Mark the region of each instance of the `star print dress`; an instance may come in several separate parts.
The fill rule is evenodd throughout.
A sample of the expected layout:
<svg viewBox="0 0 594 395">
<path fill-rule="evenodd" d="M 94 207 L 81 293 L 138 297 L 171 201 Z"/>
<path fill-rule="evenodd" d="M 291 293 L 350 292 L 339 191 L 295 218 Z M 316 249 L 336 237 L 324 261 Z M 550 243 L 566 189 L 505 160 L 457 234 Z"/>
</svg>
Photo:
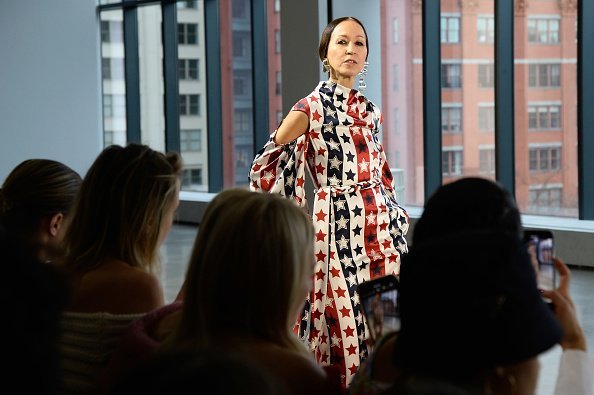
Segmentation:
<svg viewBox="0 0 594 395">
<path fill-rule="evenodd" d="M 379 109 L 358 91 L 323 80 L 312 93 L 298 102 L 291 110 L 302 111 L 310 117 L 308 131 L 289 144 L 279 145 L 274 142 L 275 132 L 254 159 L 249 176 L 251 190 L 278 193 L 297 202 L 302 207 L 309 208 L 305 194 L 306 166 L 311 176 L 315 190 L 312 215 L 315 232 L 315 251 L 316 261 L 313 286 L 302 313 L 294 330 L 310 348 L 319 364 L 336 366 L 341 372 L 343 386 L 347 386 L 368 352 L 366 341 L 367 333 L 356 288 L 359 283 L 379 276 L 399 273 L 400 255 L 408 250 L 405 236 L 409 223 L 408 215 L 395 199 L 393 178 L 378 136 L 378 129 L 383 119 Z"/>
</svg>

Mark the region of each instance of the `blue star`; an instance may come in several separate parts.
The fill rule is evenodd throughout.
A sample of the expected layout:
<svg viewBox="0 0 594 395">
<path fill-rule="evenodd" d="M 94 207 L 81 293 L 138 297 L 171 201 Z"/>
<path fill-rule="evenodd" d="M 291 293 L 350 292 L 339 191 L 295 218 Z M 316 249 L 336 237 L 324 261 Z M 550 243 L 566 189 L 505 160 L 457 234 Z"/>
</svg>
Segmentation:
<svg viewBox="0 0 594 395">
<path fill-rule="evenodd" d="M 345 143 L 350 143 L 350 137 L 347 135 L 345 134 L 341 136 L 341 137 Z"/>
<path fill-rule="evenodd" d="M 347 179 L 354 181 L 355 173 L 350 170 L 347 172 L 346 173 Z"/>
<path fill-rule="evenodd" d="M 349 152 L 346 153 L 347 159 L 349 162 L 353 162 L 354 161 L 354 157 L 355 157 L 353 153 Z"/>
<path fill-rule="evenodd" d="M 362 229 L 358 224 L 354 229 L 353 227 L 353 231 L 355 235 L 360 235 L 360 233 Z"/>
<path fill-rule="evenodd" d="M 362 253 L 362 248 L 364 247 L 357 245 L 354 249 L 354 250 L 357 255 L 361 255 Z"/>
<path fill-rule="evenodd" d="M 356 206 L 351 210 L 355 216 L 356 218 L 356 216 L 360 216 L 362 211 L 362 208 L 357 206 Z"/>
</svg>

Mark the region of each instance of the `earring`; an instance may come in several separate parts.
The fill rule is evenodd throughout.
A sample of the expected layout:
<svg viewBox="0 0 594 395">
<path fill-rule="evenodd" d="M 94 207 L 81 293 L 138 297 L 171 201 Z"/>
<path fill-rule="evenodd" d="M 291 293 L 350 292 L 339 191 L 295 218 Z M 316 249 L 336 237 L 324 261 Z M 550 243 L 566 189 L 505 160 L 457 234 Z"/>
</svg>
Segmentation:
<svg viewBox="0 0 594 395">
<path fill-rule="evenodd" d="M 324 58 L 322 62 L 323 66 L 323 71 L 329 73 L 330 71 L 330 67 L 329 62 L 327 58 Z"/>
<path fill-rule="evenodd" d="M 359 74 L 359 78 L 358 89 L 361 93 L 367 86 L 365 80 L 365 76 L 367 75 L 368 71 L 368 64 L 370 64 L 366 61 L 365 60 L 364 66 Z"/>
</svg>

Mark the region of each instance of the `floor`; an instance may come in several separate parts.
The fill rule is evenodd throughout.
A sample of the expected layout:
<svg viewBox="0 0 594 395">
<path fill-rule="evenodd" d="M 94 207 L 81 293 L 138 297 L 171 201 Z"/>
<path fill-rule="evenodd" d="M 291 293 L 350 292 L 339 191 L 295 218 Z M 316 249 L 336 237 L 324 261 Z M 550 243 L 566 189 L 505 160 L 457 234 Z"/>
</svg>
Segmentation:
<svg viewBox="0 0 594 395">
<path fill-rule="evenodd" d="M 165 291 L 165 298 L 167 302 L 173 301 L 181 287 L 197 231 L 197 226 L 185 224 L 175 224 L 172 228 L 165 243 L 162 247 L 163 267 L 161 275 Z M 586 333 L 588 344 L 589 354 L 594 357 L 594 317 L 594 270 L 586 269 L 572 268 L 571 292 L 583 327 Z M 538 391 L 537 395 L 552 395 L 554 391 L 554 385 L 558 368 L 558 364 L 561 348 L 557 346 L 540 356 L 541 370 Z"/>
</svg>

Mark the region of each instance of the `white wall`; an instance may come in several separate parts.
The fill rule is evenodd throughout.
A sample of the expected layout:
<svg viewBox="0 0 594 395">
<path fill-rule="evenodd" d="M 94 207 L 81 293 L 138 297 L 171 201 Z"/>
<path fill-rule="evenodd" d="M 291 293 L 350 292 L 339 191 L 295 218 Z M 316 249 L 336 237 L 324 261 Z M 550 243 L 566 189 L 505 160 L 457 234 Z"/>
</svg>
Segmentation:
<svg viewBox="0 0 594 395">
<path fill-rule="evenodd" d="M 83 175 L 102 148 L 102 130 L 99 37 L 95 0 L 0 0 L 0 184 L 11 170 L 23 160 L 36 157 L 58 160 L 66 164 Z"/>
</svg>

